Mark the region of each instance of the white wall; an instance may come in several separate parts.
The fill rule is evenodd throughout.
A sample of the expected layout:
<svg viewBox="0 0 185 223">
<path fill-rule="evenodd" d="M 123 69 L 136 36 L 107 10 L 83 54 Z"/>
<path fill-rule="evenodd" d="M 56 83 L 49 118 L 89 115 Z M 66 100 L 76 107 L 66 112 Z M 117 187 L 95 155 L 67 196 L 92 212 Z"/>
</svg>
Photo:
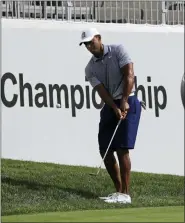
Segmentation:
<svg viewBox="0 0 185 223">
<path fill-rule="evenodd" d="M 14 94 L 18 94 L 17 103 L 12 107 L 6 107 L 3 103 L 2 112 L 2 157 L 7 158 L 51 162 L 65 164 L 95 166 L 99 165 L 100 159 L 98 148 L 97 136 L 100 110 L 95 108 L 90 99 L 90 110 L 86 105 L 86 95 L 82 109 L 77 109 L 76 117 L 72 117 L 71 98 L 69 96 L 69 108 L 65 108 L 65 102 L 63 93 L 61 94 L 62 100 L 62 108 L 50 107 L 48 96 L 49 84 L 65 84 L 71 94 L 70 86 L 80 85 L 86 93 L 86 86 L 89 86 L 91 97 L 92 89 L 89 84 L 85 82 L 84 68 L 91 55 L 84 48 L 78 46 L 82 28 L 89 26 L 97 27 L 102 34 L 104 44 L 121 43 L 125 45 L 134 61 L 138 85 L 143 85 L 147 93 L 151 85 L 153 108 L 148 108 L 148 92 L 146 97 L 147 103 L 147 110 L 143 111 L 135 150 L 131 152 L 132 160 L 132 170 L 147 172 L 166 173 L 184 175 L 184 110 L 180 96 L 180 84 L 184 70 L 184 27 L 152 26 L 147 25 L 109 24 L 63 23 L 58 21 L 16 20 L 2 20 L 2 74 L 9 72 L 15 76 L 17 84 L 13 85 L 9 79 L 5 83 L 5 98 L 11 101 Z M 33 97 L 42 90 L 47 90 L 46 107 L 38 108 L 33 101 L 33 108 L 28 105 L 28 93 L 25 89 L 25 106 L 20 106 L 19 73 L 23 73 L 23 82 L 32 84 Z M 158 87 L 162 85 L 167 95 L 167 102 L 164 109 L 159 109 L 159 116 L 156 118 L 154 99 L 154 86 Z M 159 91 L 158 98 L 159 104 L 163 103 L 163 94 Z M 39 83 L 45 84 L 41 89 L 35 91 L 35 86 Z M 76 90 L 76 102 L 80 101 L 80 94 Z M 151 83 L 147 83 L 147 76 L 151 76 Z M 97 104 L 101 99 L 96 95 Z M 54 97 L 54 104 L 58 103 Z"/>
</svg>

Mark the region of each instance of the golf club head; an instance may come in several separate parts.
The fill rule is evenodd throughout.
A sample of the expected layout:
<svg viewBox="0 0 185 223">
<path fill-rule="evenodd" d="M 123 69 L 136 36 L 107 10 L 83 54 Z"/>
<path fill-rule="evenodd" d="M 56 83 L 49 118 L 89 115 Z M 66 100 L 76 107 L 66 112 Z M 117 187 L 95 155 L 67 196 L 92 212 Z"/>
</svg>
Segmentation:
<svg viewBox="0 0 185 223">
<path fill-rule="evenodd" d="M 97 176 L 99 174 L 95 173 L 89 173 L 89 175 L 93 176 Z"/>
<path fill-rule="evenodd" d="M 95 173 L 90 173 L 91 176 L 97 176 L 99 174 L 100 170 L 99 168 L 98 171 Z"/>
</svg>

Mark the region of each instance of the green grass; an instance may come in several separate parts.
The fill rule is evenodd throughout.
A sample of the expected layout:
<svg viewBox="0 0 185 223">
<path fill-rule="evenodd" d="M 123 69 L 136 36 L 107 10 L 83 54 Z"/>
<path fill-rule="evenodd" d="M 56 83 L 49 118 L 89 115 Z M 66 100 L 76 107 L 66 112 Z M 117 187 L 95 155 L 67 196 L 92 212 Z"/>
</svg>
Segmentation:
<svg viewBox="0 0 185 223">
<path fill-rule="evenodd" d="M 10 216 L 2 217 L 2 222 L 59 222 L 184 222 L 184 207 L 159 207 L 157 208 L 133 208 L 121 209 L 103 210 L 85 211 L 63 212 L 41 213 L 39 214 Z"/>
<path fill-rule="evenodd" d="M 156 174 L 149 174 L 136 172 L 132 172 L 130 193 L 132 197 L 132 204 L 126 206 L 118 204 L 108 204 L 97 198 L 100 196 L 104 196 L 110 193 L 114 192 L 114 187 L 110 178 L 104 169 L 99 176 L 95 177 L 88 174 L 97 169 L 92 168 L 61 165 L 21 161 L 2 159 L 1 164 L 2 183 L 1 186 L 2 216 L 9 215 L 25 214 L 47 212 L 59 212 L 79 210 L 107 209 L 122 208 L 168 206 L 180 206 L 184 205 L 184 176 L 179 176 Z"/>
</svg>

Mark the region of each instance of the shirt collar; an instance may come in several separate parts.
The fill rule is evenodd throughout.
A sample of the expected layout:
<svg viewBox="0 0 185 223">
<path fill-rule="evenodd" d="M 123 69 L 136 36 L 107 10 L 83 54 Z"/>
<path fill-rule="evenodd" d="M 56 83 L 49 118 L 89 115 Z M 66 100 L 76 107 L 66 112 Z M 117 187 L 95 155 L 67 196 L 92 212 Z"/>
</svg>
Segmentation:
<svg viewBox="0 0 185 223">
<path fill-rule="evenodd" d="M 93 56 L 93 59 L 95 62 L 102 59 L 107 53 L 108 55 L 108 50 L 109 52 L 108 47 L 107 45 L 103 45 L 104 49 L 104 52 L 102 57 L 100 58 L 96 58 L 98 57 Z"/>
</svg>

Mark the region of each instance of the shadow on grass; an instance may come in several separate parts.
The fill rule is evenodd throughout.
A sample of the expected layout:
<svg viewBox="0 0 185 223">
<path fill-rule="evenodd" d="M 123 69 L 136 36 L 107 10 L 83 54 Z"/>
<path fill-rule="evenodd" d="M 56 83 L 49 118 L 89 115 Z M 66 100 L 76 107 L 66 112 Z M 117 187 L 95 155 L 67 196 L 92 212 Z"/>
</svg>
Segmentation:
<svg viewBox="0 0 185 223">
<path fill-rule="evenodd" d="M 72 193 L 83 197 L 89 199 L 97 199 L 97 194 L 93 193 L 89 191 L 83 190 L 81 190 L 77 188 L 64 188 L 59 186 L 53 185 L 48 185 L 40 184 L 36 182 L 32 182 L 28 180 L 14 179 L 11 178 L 7 176 L 2 176 L 1 179 L 1 183 L 7 183 L 7 184 L 15 186 L 15 185 L 20 186 L 25 186 L 29 189 L 36 190 L 41 190 L 41 188 L 48 189 L 56 188 L 63 191 L 64 192 Z"/>
</svg>

